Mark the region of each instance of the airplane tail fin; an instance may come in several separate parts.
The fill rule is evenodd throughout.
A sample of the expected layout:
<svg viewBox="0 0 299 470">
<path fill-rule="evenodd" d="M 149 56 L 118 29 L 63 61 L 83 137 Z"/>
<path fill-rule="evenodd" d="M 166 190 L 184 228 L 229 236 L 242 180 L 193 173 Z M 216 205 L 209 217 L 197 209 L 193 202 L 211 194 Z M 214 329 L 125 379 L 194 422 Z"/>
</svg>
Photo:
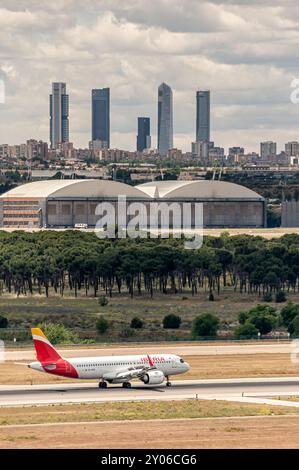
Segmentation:
<svg viewBox="0 0 299 470">
<path fill-rule="evenodd" d="M 38 361 L 42 363 L 48 363 L 55 362 L 61 358 L 61 357 L 52 345 L 40 328 L 32 328 L 31 331 L 34 344 Z"/>
</svg>

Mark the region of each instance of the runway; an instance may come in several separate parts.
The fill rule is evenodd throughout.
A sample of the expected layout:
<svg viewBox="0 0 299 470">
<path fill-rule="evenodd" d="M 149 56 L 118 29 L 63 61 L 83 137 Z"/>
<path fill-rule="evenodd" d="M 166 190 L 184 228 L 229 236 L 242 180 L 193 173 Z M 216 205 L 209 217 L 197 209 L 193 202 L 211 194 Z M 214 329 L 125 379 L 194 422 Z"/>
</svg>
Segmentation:
<svg viewBox="0 0 299 470">
<path fill-rule="evenodd" d="M 190 399 L 220 400 L 270 404 L 299 407 L 299 402 L 289 402 L 285 400 L 272 399 L 286 395 L 299 395 L 299 378 L 289 377 L 285 378 L 281 377 L 278 378 L 258 378 L 203 380 L 189 380 L 173 381 L 173 387 L 160 386 L 152 387 L 137 383 L 133 383 L 131 389 L 124 389 L 118 385 L 109 385 L 107 389 L 99 389 L 97 383 L 72 383 L 23 386 L 0 386 L 0 406 L 48 405 L 53 404 L 90 403 L 154 400 L 177 400 Z"/>
<path fill-rule="evenodd" d="M 294 347 L 299 347 L 296 343 L 285 341 L 287 342 L 264 344 L 266 343 L 234 344 L 193 344 L 187 344 L 181 345 L 177 343 L 168 345 L 164 344 L 156 344 L 129 346 L 124 347 L 114 346 L 82 348 L 75 347 L 73 348 L 57 348 L 64 357 L 91 356 L 121 355 L 138 354 L 159 354 L 170 353 L 185 356 L 199 356 L 213 355 L 258 354 L 290 354 Z M 35 360 L 35 351 L 33 348 L 26 350 L 19 349 L 17 350 L 5 350 L 5 361 L 28 361 Z"/>
</svg>

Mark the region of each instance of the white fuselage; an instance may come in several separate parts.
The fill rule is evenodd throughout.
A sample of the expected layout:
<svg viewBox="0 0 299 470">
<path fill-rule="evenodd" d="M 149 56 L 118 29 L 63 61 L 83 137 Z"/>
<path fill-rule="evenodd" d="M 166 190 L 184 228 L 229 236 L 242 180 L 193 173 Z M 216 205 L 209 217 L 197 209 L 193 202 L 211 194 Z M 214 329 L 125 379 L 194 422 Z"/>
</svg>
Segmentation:
<svg viewBox="0 0 299 470">
<path fill-rule="evenodd" d="M 150 366 L 147 356 L 141 355 L 131 355 L 129 356 L 110 356 L 77 358 L 69 359 L 68 360 L 76 370 L 80 379 L 90 379 L 107 378 L 112 377 L 118 373 L 123 371 L 127 371 L 131 369 L 138 369 L 146 366 Z M 165 376 L 183 374 L 189 370 L 189 365 L 185 362 L 182 363 L 181 360 L 178 356 L 169 354 L 164 355 L 151 355 L 151 359 L 153 362 L 156 369 L 162 371 Z"/>
</svg>

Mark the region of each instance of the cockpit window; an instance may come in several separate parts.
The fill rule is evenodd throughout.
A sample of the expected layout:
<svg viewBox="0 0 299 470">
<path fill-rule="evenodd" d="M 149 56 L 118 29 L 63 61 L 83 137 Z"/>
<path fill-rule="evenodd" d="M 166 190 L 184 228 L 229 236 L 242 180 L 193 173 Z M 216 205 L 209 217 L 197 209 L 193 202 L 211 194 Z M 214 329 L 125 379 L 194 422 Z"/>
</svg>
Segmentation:
<svg viewBox="0 0 299 470">
<path fill-rule="evenodd" d="M 184 363 L 184 361 L 181 357 L 180 359 L 180 362 L 183 363 Z"/>
</svg>

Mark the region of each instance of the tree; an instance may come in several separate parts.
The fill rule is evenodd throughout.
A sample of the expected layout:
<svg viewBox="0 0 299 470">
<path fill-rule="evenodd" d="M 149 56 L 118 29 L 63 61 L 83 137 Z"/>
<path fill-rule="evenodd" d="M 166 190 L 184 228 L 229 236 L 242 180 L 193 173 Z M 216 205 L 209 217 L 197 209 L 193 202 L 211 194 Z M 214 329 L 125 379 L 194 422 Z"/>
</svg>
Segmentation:
<svg viewBox="0 0 299 470">
<path fill-rule="evenodd" d="M 281 291 L 278 291 L 276 294 L 275 298 L 275 302 L 278 303 L 282 303 L 286 301 L 286 296 L 285 292 Z"/>
<path fill-rule="evenodd" d="M 282 309 L 280 313 L 283 325 L 286 327 L 290 326 L 289 325 L 299 313 L 299 304 L 295 304 L 291 302 L 288 302 Z"/>
<path fill-rule="evenodd" d="M 258 335 L 258 331 L 256 327 L 251 323 L 250 322 L 246 322 L 246 323 L 236 328 L 234 334 L 236 339 L 249 339 L 256 338 Z"/>
<path fill-rule="evenodd" d="M 177 329 L 180 327 L 181 323 L 181 317 L 174 314 L 168 314 L 170 315 L 166 315 L 163 320 L 163 328 L 166 329 Z"/>
<path fill-rule="evenodd" d="M 194 318 L 192 325 L 192 337 L 194 338 L 202 336 L 208 336 L 212 337 L 217 335 L 217 333 L 219 326 L 219 318 L 214 315 L 207 313 L 208 314 L 203 314 L 198 316 Z"/>
<path fill-rule="evenodd" d="M 272 300 L 272 294 L 269 290 L 269 292 L 266 292 L 263 296 L 263 301 L 266 302 L 272 302 L 273 298 Z"/>
<path fill-rule="evenodd" d="M 5 317 L 0 315 L 0 328 L 7 328 L 8 324 L 8 319 Z"/>
<path fill-rule="evenodd" d="M 239 322 L 242 326 L 246 323 L 250 323 L 254 325 L 261 334 L 267 334 L 272 331 L 272 329 L 276 326 L 277 322 L 277 315 L 276 311 L 272 306 L 259 304 L 257 306 L 251 309 L 247 312 L 243 312 L 239 314 Z"/>
<path fill-rule="evenodd" d="M 63 324 L 55 323 L 42 323 L 37 326 L 44 332 L 44 333 L 52 344 L 73 343 L 77 343 L 78 339 L 75 333 L 66 328 Z"/>
<path fill-rule="evenodd" d="M 110 327 L 110 325 L 109 321 L 105 318 L 101 316 L 97 321 L 96 325 L 97 331 L 101 334 L 103 334 L 107 332 Z"/>
<path fill-rule="evenodd" d="M 108 300 L 106 296 L 100 296 L 98 300 L 100 306 L 105 307 L 107 304 L 108 306 Z"/>
<path fill-rule="evenodd" d="M 134 329 L 142 329 L 144 324 L 142 320 L 138 317 L 134 317 L 131 321 L 130 327 Z"/>
<path fill-rule="evenodd" d="M 291 322 L 288 327 L 288 330 L 291 335 L 295 337 L 298 337 L 299 335 L 299 315 L 297 315 Z"/>
</svg>

